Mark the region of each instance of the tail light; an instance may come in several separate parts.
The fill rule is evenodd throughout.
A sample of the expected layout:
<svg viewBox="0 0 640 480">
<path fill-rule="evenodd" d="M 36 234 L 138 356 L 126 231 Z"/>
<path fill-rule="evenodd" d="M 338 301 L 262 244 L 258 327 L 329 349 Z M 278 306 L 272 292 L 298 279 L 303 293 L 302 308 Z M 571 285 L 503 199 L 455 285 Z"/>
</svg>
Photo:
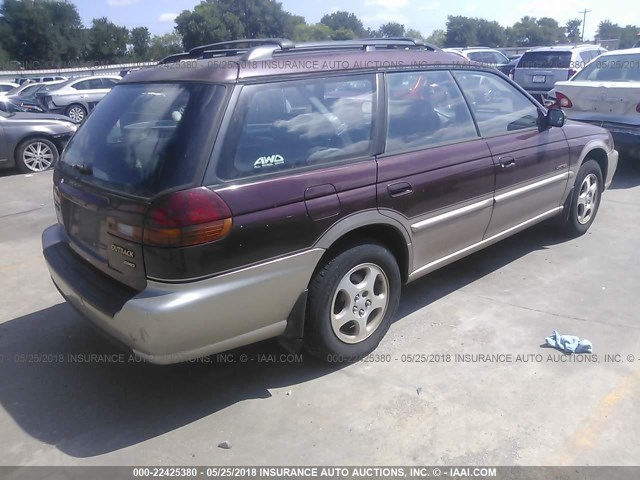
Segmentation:
<svg viewBox="0 0 640 480">
<path fill-rule="evenodd" d="M 160 198 L 151 205 L 145 221 L 143 237 L 144 244 L 161 247 L 181 247 L 202 244 L 218 240 L 226 236 L 232 225 L 232 214 L 225 202 L 217 194 L 205 187 L 199 187 L 192 189 L 172 193 Z"/>
<path fill-rule="evenodd" d="M 570 99 L 565 95 L 561 93 L 557 92 L 556 93 L 556 103 L 559 107 L 564 108 L 572 108 L 572 103 Z"/>
<path fill-rule="evenodd" d="M 578 70 L 573 69 L 569 69 L 568 74 L 568 75 L 567 79 L 569 79 L 578 72 L 576 71 Z"/>
<path fill-rule="evenodd" d="M 636 112 L 640 113 L 640 103 L 638 103 L 636 107 Z"/>
</svg>

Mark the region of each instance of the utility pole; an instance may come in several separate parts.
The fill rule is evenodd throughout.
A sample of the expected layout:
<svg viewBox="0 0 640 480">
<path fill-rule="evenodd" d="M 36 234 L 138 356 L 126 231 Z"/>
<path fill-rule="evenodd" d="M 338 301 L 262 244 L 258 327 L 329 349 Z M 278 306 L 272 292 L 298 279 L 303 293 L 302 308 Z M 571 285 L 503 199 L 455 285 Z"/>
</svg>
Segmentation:
<svg viewBox="0 0 640 480">
<path fill-rule="evenodd" d="M 583 14 L 582 33 L 582 43 L 584 43 L 585 28 L 586 20 L 586 15 L 592 11 L 585 8 L 583 11 L 577 12 Z"/>
</svg>

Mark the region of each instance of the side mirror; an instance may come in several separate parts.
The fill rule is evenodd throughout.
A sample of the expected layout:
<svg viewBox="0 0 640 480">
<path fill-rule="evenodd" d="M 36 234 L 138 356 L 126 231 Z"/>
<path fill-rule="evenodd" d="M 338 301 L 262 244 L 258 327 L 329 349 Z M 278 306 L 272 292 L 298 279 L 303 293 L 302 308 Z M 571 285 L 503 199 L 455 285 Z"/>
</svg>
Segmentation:
<svg viewBox="0 0 640 480">
<path fill-rule="evenodd" d="M 561 109 L 552 108 L 548 110 L 546 117 L 547 121 L 547 125 L 553 127 L 562 127 L 565 123 L 566 118 L 565 114 Z"/>
</svg>

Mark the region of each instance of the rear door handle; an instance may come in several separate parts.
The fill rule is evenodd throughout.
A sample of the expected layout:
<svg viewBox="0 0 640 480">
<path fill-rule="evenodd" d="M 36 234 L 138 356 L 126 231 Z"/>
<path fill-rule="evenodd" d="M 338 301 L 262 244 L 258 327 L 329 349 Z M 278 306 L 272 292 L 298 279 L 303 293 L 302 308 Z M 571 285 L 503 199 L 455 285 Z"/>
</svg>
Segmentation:
<svg viewBox="0 0 640 480">
<path fill-rule="evenodd" d="M 499 163 L 502 169 L 503 168 L 508 168 L 516 166 L 516 162 L 514 158 L 509 156 L 505 156 L 507 157 L 500 157 L 499 159 Z"/>
<path fill-rule="evenodd" d="M 397 183 L 389 184 L 387 188 L 390 196 L 395 197 L 411 194 L 413 191 L 411 184 L 404 182 L 399 182 Z"/>
</svg>

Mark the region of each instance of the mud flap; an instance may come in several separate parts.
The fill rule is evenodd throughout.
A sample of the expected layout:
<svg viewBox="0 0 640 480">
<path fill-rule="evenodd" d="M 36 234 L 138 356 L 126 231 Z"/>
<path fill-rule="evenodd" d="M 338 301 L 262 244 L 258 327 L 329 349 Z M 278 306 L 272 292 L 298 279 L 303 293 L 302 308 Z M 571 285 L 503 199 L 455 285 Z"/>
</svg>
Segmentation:
<svg viewBox="0 0 640 480">
<path fill-rule="evenodd" d="M 308 291 L 306 288 L 298 298 L 287 319 L 287 325 L 283 334 L 278 339 L 279 344 L 290 353 L 299 353 L 302 351 L 303 343 L 304 323 L 305 321 Z"/>
</svg>

